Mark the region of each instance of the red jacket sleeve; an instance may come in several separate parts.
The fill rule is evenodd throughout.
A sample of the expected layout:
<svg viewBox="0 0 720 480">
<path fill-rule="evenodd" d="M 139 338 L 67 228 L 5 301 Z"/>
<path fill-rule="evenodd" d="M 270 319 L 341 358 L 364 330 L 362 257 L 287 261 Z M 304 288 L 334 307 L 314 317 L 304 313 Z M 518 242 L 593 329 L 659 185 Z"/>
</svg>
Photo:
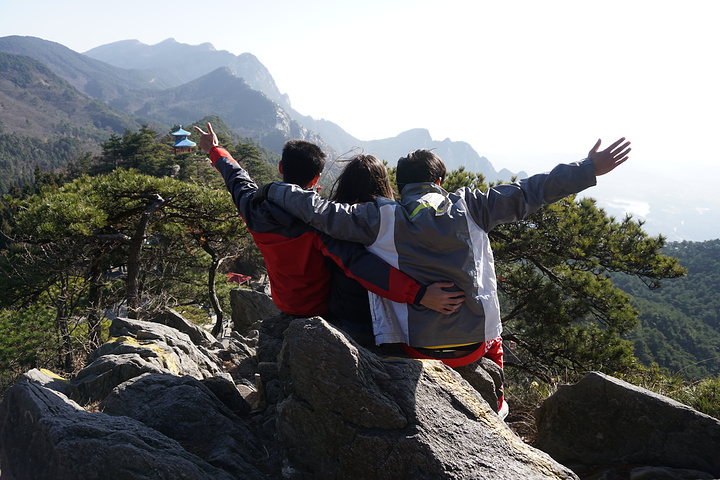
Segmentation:
<svg viewBox="0 0 720 480">
<path fill-rule="evenodd" d="M 318 231 L 318 246 L 326 257 L 330 258 L 344 271 L 347 276 L 356 280 L 364 287 L 371 292 L 395 302 L 419 305 L 427 289 L 411 277 L 401 272 L 370 252 L 362 244 L 338 240 Z"/>
</svg>

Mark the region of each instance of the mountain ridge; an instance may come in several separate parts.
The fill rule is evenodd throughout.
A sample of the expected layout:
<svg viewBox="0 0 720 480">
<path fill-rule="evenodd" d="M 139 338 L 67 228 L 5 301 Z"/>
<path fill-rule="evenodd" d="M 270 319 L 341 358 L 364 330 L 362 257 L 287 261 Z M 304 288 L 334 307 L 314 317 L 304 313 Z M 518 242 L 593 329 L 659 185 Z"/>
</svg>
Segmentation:
<svg viewBox="0 0 720 480">
<path fill-rule="evenodd" d="M 182 69 L 174 65 L 182 65 L 191 71 L 187 78 L 194 76 L 200 79 L 200 73 L 212 66 L 225 66 L 239 77 L 243 78 L 250 87 L 262 92 L 279 105 L 298 123 L 319 136 L 322 144 L 330 146 L 332 150 L 341 154 L 358 150 L 368 151 L 394 166 L 400 157 L 417 148 L 433 148 L 444 160 L 450 171 L 464 165 L 470 171 L 481 173 L 490 181 L 499 180 L 508 181 L 514 176 L 527 176 L 524 172 L 514 173 L 507 170 L 496 171 L 488 159 L 480 156 L 466 142 L 438 141 L 432 140 L 428 131 L 422 136 L 420 144 L 411 144 L 405 139 L 415 134 L 416 129 L 401 133 L 395 137 L 370 141 L 361 141 L 331 121 L 323 119 L 318 120 L 293 110 L 288 94 L 281 94 L 270 73 L 254 55 L 246 52 L 236 56 L 226 50 L 216 50 L 212 44 L 206 43 L 196 46 L 178 43 L 172 38 L 151 46 L 137 41 L 127 40 L 100 46 L 85 52 L 88 56 L 119 67 L 154 70 L 160 65 L 167 69 Z M 242 60 L 248 61 L 241 69 L 232 64 Z"/>
<path fill-rule="evenodd" d="M 234 55 L 227 51 L 217 50 L 209 43 L 191 46 L 168 39 L 154 46 L 147 46 L 135 40 L 122 41 L 92 49 L 97 56 L 113 51 L 118 55 L 125 49 L 146 52 L 141 55 L 125 53 L 125 63 L 130 59 L 143 60 L 136 67 L 161 64 L 181 59 L 180 74 L 190 74 L 189 66 L 222 64 L 239 78 L 225 77 L 224 91 L 247 92 L 238 81 L 241 77 L 251 89 L 261 92 L 273 106 L 257 107 L 265 112 L 277 111 L 276 129 L 270 133 L 264 129 L 255 139 L 278 154 L 283 141 L 292 136 L 317 141 L 331 156 L 362 151 L 386 160 L 393 167 L 398 158 L 419 147 L 434 149 L 441 157 L 450 171 L 464 166 L 468 171 L 484 175 L 488 182 L 505 181 L 528 176 L 525 172 L 513 172 L 503 169 L 496 171 L 489 160 L 464 142 L 434 140 L 427 134 L 420 135 L 417 130 L 410 130 L 387 139 L 361 141 L 333 122 L 304 115 L 292 108 L 289 97 L 279 92 L 269 72 L 253 54 Z M 161 68 L 144 70 L 140 68 L 123 69 L 73 51 L 59 44 L 33 37 L 12 36 L 0 38 L 0 51 L 28 56 L 40 61 L 81 92 L 106 104 L 121 106 L 137 113 L 156 112 L 158 118 L 147 118 L 147 122 L 160 123 L 159 132 L 175 124 L 192 122 L 207 115 L 225 111 L 234 102 L 234 109 L 242 109 L 242 105 L 233 99 L 212 98 L 211 93 L 204 94 L 205 103 L 192 102 L 191 93 L 185 93 L 186 98 L 177 98 L 178 92 L 191 92 L 191 89 L 170 90 L 187 84 L 179 84 L 178 69 L 163 73 Z M 600 195 L 598 204 L 617 217 L 630 214 L 643 221 L 648 232 L 667 236 L 671 240 L 699 240 L 717 238 L 713 224 L 707 221 L 706 206 L 693 198 L 663 195 L 652 198 L 652 209 L 647 201 L 627 193 L 637 190 L 633 184 L 625 185 L 616 177 L 602 192 L 593 190 L 591 196 Z M 246 137 L 256 129 L 257 125 L 240 125 L 231 120 L 234 130 Z M 633 209 L 638 202 L 648 203 L 645 213 Z M 246 62 L 243 72 L 237 64 L 241 58 Z M 162 104 L 163 99 L 170 99 L 173 109 Z M 241 119 L 243 112 L 236 111 L 228 114 Z M 417 135 L 418 143 L 406 142 L 413 135 Z M 209 55 L 212 59 L 200 61 L 201 55 Z M 261 102 L 261 96 L 252 96 L 254 101 Z M 190 113 L 193 107 L 199 109 L 194 116 Z M 5 120 L 5 132 L 12 122 Z M 0 122 L 6 113 L 0 110 Z M 202 68 L 192 75 L 203 73 Z M 181 120 L 177 118 L 181 113 L 185 115 Z"/>
<path fill-rule="evenodd" d="M 219 68 L 226 67 L 253 88 L 264 93 L 283 108 L 289 108 L 290 104 L 288 96 L 280 92 L 267 68 L 252 53 L 233 54 L 225 50 L 217 50 L 211 43 L 205 43 L 195 46 L 179 43 L 170 38 L 155 45 L 147 45 L 135 40 L 126 40 L 98 46 L 83 54 L 122 69 L 137 69 L 150 72 L 163 78 L 175 87 L 199 78 Z"/>
<path fill-rule="evenodd" d="M 252 137 L 275 152 L 279 152 L 285 139 L 296 137 L 318 142 L 331 156 L 357 150 L 368 151 L 394 165 L 399 157 L 417 148 L 434 148 L 444 160 L 449 170 L 465 165 L 468 170 L 483 174 L 490 182 L 501 176 L 487 159 L 479 156 L 466 142 L 434 141 L 425 129 L 419 145 L 406 141 L 419 131 L 411 130 L 391 138 L 366 142 L 355 138 L 331 121 L 313 119 L 292 109 L 288 96 L 279 92 L 268 70 L 250 53 L 237 56 L 222 50 L 218 51 L 209 43 L 193 46 L 178 43 L 171 38 L 150 47 L 135 40 L 126 40 L 90 49 L 85 56 L 59 44 L 33 37 L 12 36 L 0 38 L 0 50 L 26 55 L 42 62 L 80 91 L 117 109 L 169 125 L 192 122 L 208 115 L 222 116 L 234 130 L 243 136 Z M 185 73 L 188 77 L 196 76 L 209 66 L 220 66 L 183 84 L 176 74 L 188 65 L 197 65 Z M 183 68 L 164 70 L 156 65 L 183 64 Z M 277 107 L 263 104 L 262 98 L 250 90 L 258 91 Z M 262 112 L 263 119 L 251 119 L 253 112 Z M 197 55 L 206 54 L 213 57 L 199 62 Z M 274 130 L 269 119 L 272 111 L 275 115 Z M 509 180 L 513 173 L 503 170 L 507 175 L 500 180 Z M 216 73 L 224 69 L 234 75 Z M 199 90 L 197 85 L 205 85 L 206 91 Z M 114 56 L 113 64 L 105 62 Z"/>
</svg>

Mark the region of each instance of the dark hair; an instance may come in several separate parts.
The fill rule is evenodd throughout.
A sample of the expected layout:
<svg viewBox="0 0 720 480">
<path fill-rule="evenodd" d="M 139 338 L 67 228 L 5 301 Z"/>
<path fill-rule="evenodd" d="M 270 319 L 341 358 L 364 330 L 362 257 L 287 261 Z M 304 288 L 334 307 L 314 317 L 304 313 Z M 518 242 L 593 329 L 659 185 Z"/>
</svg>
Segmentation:
<svg viewBox="0 0 720 480">
<path fill-rule="evenodd" d="M 331 193 L 331 199 L 343 203 L 353 204 L 373 201 L 377 197 L 393 198 L 393 192 L 386 169 L 383 163 L 372 155 L 356 155 L 347 161 L 345 168 L 333 185 Z"/>
<path fill-rule="evenodd" d="M 295 184 L 305 187 L 309 184 L 311 180 L 323 171 L 325 164 L 326 155 L 319 146 L 304 140 L 293 139 L 286 141 L 283 147 L 281 159 L 282 163 L 283 178 L 283 182 Z"/>
<path fill-rule="evenodd" d="M 430 150 L 422 149 L 418 149 L 399 159 L 396 172 L 396 181 L 400 193 L 406 185 L 412 183 L 435 182 L 440 178 L 444 179 L 446 176 L 446 168 L 442 160 Z"/>
</svg>

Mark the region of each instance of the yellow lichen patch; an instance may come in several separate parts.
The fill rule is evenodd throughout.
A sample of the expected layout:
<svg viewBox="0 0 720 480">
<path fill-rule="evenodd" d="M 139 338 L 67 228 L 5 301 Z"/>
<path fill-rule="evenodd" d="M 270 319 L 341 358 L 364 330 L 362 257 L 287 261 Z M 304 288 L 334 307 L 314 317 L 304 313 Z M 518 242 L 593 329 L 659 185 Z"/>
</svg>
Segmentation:
<svg viewBox="0 0 720 480">
<path fill-rule="evenodd" d="M 537 469 L 546 473 L 549 477 L 566 478 L 565 474 L 550 459 L 546 458 L 542 453 L 528 445 L 506 427 L 493 410 L 484 402 L 478 398 L 479 394 L 467 384 L 455 375 L 438 360 L 417 360 L 422 362 L 423 370 L 463 404 L 467 409 L 475 415 L 476 419 L 492 430 L 517 452 L 525 456 L 528 464 L 534 465 Z"/>
<path fill-rule="evenodd" d="M 126 336 L 121 336 L 117 337 L 113 337 L 109 338 L 107 343 L 126 343 L 135 346 L 140 346 L 140 344 L 134 337 Z"/>
<path fill-rule="evenodd" d="M 461 401 L 466 408 L 475 415 L 476 419 L 488 424 L 492 423 L 489 419 L 491 415 L 496 417 L 495 413 L 483 402 L 478 398 L 478 394 L 470 387 L 455 375 L 438 360 L 419 360 L 422 364 L 424 371 L 446 389 L 450 393 Z"/>
<path fill-rule="evenodd" d="M 162 362 L 164 367 L 172 373 L 176 375 L 180 375 L 180 369 L 174 359 L 173 356 L 161 347 L 153 343 L 140 343 L 136 338 L 128 336 L 111 337 L 107 342 L 116 342 L 125 343 L 133 346 L 147 348 L 156 353 Z"/>
<path fill-rule="evenodd" d="M 145 347 L 150 349 L 157 353 L 159 358 L 161 359 L 165 368 L 175 375 L 180 375 L 180 370 L 172 355 L 163 349 L 159 346 L 155 344 L 146 344 Z"/>
<path fill-rule="evenodd" d="M 53 372 L 49 370 L 44 368 L 40 368 L 39 370 L 46 375 L 53 378 L 67 383 L 70 381 L 66 379 L 61 377 Z"/>
</svg>

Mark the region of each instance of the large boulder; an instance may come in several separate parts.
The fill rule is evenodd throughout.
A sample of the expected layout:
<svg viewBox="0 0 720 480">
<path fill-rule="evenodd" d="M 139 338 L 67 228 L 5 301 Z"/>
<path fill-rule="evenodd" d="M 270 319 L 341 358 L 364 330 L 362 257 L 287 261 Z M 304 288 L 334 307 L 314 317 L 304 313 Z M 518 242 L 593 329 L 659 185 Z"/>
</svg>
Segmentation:
<svg viewBox="0 0 720 480">
<path fill-rule="evenodd" d="M 232 309 L 232 314 L 233 330 L 244 336 L 248 336 L 252 330 L 257 330 L 260 324 L 263 320 L 281 313 L 274 304 L 271 297 L 263 292 L 247 289 L 236 289 L 231 291 L 230 298 Z"/>
<path fill-rule="evenodd" d="M 155 323 L 116 317 L 111 325 L 110 331 L 111 339 L 93 352 L 88 359 L 89 364 L 72 379 L 69 386 L 70 397 L 79 402 L 84 404 L 102 400 L 117 386 L 130 379 L 146 373 L 168 373 L 181 376 L 188 375 L 200 379 L 221 376 L 231 380 L 230 375 L 224 371 L 221 362 L 214 353 L 204 347 L 195 345 L 187 335 L 171 327 Z"/>
<path fill-rule="evenodd" d="M 236 408 L 228 408 L 228 404 L 221 402 L 204 381 L 200 381 L 190 376 L 180 377 L 167 374 L 147 374 L 118 386 L 98 407 L 105 413 L 114 416 L 124 416 L 133 418 L 176 441 L 188 451 L 202 458 L 209 463 L 229 473 L 235 478 L 260 479 L 279 474 L 277 454 L 274 461 L 269 461 L 269 452 L 274 451 L 272 439 L 263 438 L 251 429 L 250 420 L 247 416 L 249 407 L 235 390 L 235 400 L 227 403 Z"/>
<path fill-rule="evenodd" d="M 402 478 L 433 479 L 495 479 L 499 478 L 548 479 L 577 478 L 572 471 L 556 462 L 546 454 L 527 445 L 508 429 L 488 404 L 458 373 L 435 360 L 383 359 L 357 345 L 348 337 L 319 318 L 294 320 L 287 329 L 279 361 L 279 376 L 285 398 L 277 407 L 277 432 L 279 441 L 285 447 L 295 478 L 381 479 Z"/>
<path fill-rule="evenodd" d="M 20 382 L 6 391 L 0 409 L 0 461 L 3 479 L 12 480 L 39 479 L 67 480 L 88 479 L 184 479 L 233 479 L 231 475 L 183 449 L 179 443 L 136 420 L 125 417 L 114 417 L 100 413 L 87 411 L 61 393 L 32 382 Z"/>
<path fill-rule="evenodd" d="M 503 369 L 497 364 L 488 358 L 483 356 L 477 361 L 467 365 L 454 368 L 488 403 L 496 412 L 497 410 L 498 400 L 503 394 L 503 386 L 504 378 Z"/>
<path fill-rule="evenodd" d="M 707 472 L 714 478 L 720 477 L 720 421 L 690 408 L 671 399 L 598 372 L 591 372 L 574 385 L 562 386 L 540 406 L 536 413 L 538 433 L 535 445 L 565 465 L 631 465 L 658 466 Z M 692 478 L 708 478 L 697 475 Z"/>
</svg>

